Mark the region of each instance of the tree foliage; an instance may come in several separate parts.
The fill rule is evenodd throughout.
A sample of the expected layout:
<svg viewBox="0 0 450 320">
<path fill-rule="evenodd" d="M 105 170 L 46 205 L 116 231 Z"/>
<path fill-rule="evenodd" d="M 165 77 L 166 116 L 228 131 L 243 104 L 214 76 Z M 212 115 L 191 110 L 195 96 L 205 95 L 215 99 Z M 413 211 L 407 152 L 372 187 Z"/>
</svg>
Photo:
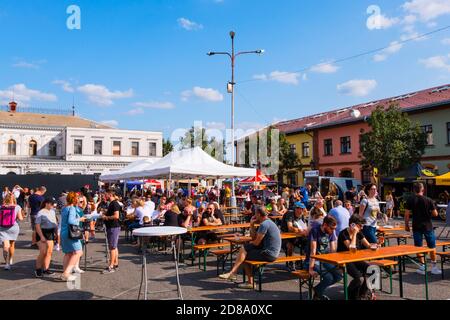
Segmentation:
<svg viewBox="0 0 450 320">
<path fill-rule="evenodd" d="M 216 137 L 209 137 L 206 132 L 206 128 L 195 127 L 191 127 L 191 129 L 185 133 L 184 137 L 181 137 L 180 140 L 181 149 L 189 149 L 193 148 L 197 146 L 201 146 L 202 150 L 208 153 L 213 157 L 219 160 L 223 160 L 225 152 L 225 140 L 217 140 Z"/>
<path fill-rule="evenodd" d="M 375 110 L 368 121 L 371 130 L 361 136 L 361 149 L 363 157 L 362 166 L 367 169 L 377 168 L 380 175 L 384 176 L 388 176 L 413 164 L 419 162 L 425 151 L 426 143 L 426 135 L 417 123 L 412 123 L 407 114 L 402 112 L 397 106 L 393 105 L 386 110 L 380 107 Z"/>
<path fill-rule="evenodd" d="M 163 138 L 163 156 L 165 156 L 171 152 L 172 152 L 174 147 L 173 146 L 172 141 L 171 143 L 170 139 L 164 140 Z"/>
</svg>

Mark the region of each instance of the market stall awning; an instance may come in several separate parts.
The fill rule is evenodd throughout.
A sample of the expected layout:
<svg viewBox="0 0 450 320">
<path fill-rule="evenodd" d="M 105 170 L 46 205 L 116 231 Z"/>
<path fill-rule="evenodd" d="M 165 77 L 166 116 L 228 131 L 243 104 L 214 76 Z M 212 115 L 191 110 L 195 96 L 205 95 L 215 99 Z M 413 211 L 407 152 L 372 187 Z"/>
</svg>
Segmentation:
<svg viewBox="0 0 450 320">
<path fill-rule="evenodd" d="M 404 170 L 400 171 L 400 172 L 390 177 L 386 177 L 381 179 L 381 183 L 412 183 L 419 180 L 435 179 L 435 174 L 428 170 L 423 168 L 421 164 L 417 163 Z"/>
<path fill-rule="evenodd" d="M 266 176 L 259 170 L 257 170 L 255 176 L 252 176 L 240 181 L 239 183 L 242 184 L 247 184 L 262 183 L 264 184 L 275 183 L 277 182 L 270 179 Z"/>
<path fill-rule="evenodd" d="M 436 185 L 439 186 L 450 186 L 450 172 L 447 173 L 443 175 L 439 176 L 436 177 Z"/>
<path fill-rule="evenodd" d="M 206 153 L 199 147 L 172 152 L 158 161 L 150 165 L 143 167 L 140 171 L 135 170 L 127 175 L 130 178 L 141 178 L 164 179 L 180 180 L 185 179 L 223 179 L 228 178 L 253 176 L 257 173 L 255 169 L 251 169 L 235 167 L 225 164 L 217 160 Z M 99 178 L 102 180 L 102 176 Z"/>
<path fill-rule="evenodd" d="M 108 174 L 104 174 L 99 177 L 100 181 L 115 181 L 124 180 L 141 179 L 145 177 L 141 176 L 137 176 L 133 173 L 140 172 L 145 168 L 160 160 L 160 158 L 148 158 L 144 159 L 138 160 L 130 164 L 124 168 L 116 172 Z"/>
</svg>

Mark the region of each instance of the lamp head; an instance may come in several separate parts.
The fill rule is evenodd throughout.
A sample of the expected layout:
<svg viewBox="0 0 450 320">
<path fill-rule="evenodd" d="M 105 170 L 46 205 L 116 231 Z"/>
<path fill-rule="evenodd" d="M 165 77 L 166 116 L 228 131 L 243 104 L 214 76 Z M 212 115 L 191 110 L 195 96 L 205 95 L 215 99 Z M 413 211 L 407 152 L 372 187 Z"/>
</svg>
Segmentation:
<svg viewBox="0 0 450 320">
<path fill-rule="evenodd" d="M 212 56 L 216 54 L 213 52 L 208 52 L 207 54 L 208 56 Z"/>
<path fill-rule="evenodd" d="M 230 37 L 233 39 L 234 38 L 236 33 L 233 31 L 230 32 Z"/>
<path fill-rule="evenodd" d="M 257 50 L 256 53 L 260 55 L 264 54 L 265 52 L 265 50 L 263 49 L 259 49 L 261 50 Z"/>
</svg>

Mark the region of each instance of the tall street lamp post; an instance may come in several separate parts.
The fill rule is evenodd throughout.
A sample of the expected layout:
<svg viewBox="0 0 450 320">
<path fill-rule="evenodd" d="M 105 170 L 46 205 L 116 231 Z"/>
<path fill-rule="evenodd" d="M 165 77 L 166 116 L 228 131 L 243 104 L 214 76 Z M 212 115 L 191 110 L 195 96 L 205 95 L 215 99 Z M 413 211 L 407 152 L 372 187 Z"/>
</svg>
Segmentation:
<svg viewBox="0 0 450 320">
<path fill-rule="evenodd" d="M 228 93 L 231 93 L 231 136 L 232 144 L 231 153 L 232 165 L 235 166 L 235 148 L 234 143 L 235 139 L 234 130 L 234 121 L 235 99 L 234 93 L 235 79 L 235 74 L 234 70 L 235 66 L 235 60 L 238 56 L 246 54 L 256 54 L 260 55 L 264 53 L 264 50 L 246 51 L 240 52 L 235 55 L 234 40 L 236 33 L 233 31 L 231 31 L 230 34 L 232 45 L 232 49 L 231 53 L 227 52 L 208 52 L 207 54 L 208 56 L 219 55 L 226 55 L 230 57 L 232 70 L 231 81 L 227 85 L 227 89 Z M 232 180 L 232 189 L 231 206 L 236 208 L 235 183 L 234 178 Z"/>
</svg>

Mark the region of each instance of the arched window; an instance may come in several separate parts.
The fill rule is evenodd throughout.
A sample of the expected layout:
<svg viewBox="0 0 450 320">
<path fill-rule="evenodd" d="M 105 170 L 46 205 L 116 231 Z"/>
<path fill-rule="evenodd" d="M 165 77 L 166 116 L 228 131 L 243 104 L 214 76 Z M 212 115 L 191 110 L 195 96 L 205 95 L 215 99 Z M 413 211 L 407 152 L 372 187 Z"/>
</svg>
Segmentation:
<svg viewBox="0 0 450 320">
<path fill-rule="evenodd" d="M 49 156 L 56 156 L 57 154 L 57 144 L 56 142 L 52 140 L 49 144 Z"/>
<path fill-rule="evenodd" d="M 16 141 L 12 139 L 8 141 L 8 155 L 11 156 L 15 156 L 16 154 Z"/>
<path fill-rule="evenodd" d="M 353 178 L 353 171 L 350 169 L 342 169 L 340 173 L 340 176 L 344 178 Z"/>
<path fill-rule="evenodd" d="M 325 170 L 324 172 L 324 176 L 327 177 L 333 177 L 334 175 L 334 174 L 333 170 L 327 169 L 329 170 Z"/>
<path fill-rule="evenodd" d="M 29 156 L 36 156 L 37 154 L 37 142 L 35 140 L 31 140 L 29 144 Z"/>
</svg>

